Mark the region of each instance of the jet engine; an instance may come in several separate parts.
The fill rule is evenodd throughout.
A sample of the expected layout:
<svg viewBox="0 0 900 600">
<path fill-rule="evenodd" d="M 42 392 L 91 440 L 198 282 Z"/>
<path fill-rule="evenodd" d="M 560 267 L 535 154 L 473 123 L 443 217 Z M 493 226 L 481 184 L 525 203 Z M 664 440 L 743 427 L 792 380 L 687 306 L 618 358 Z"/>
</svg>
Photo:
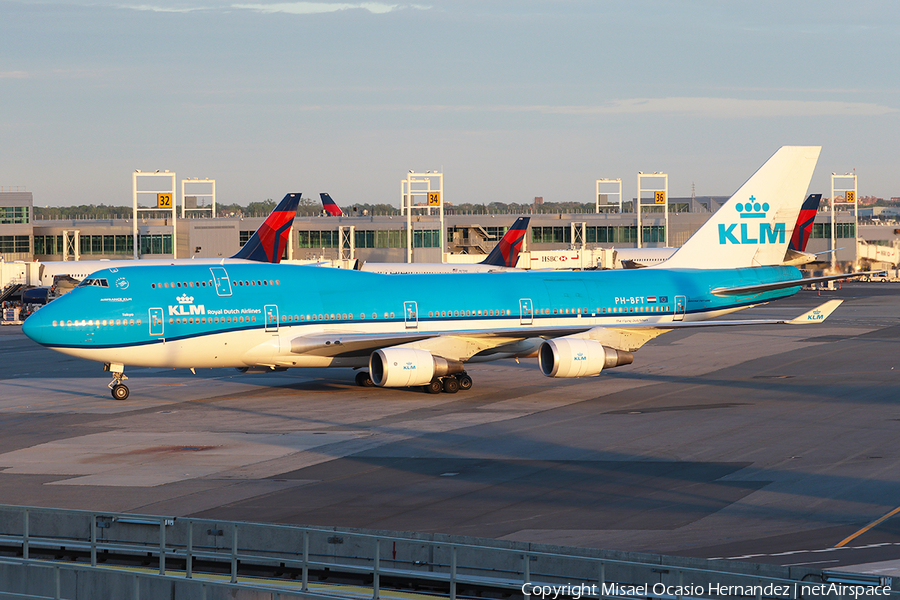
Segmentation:
<svg viewBox="0 0 900 600">
<path fill-rule="evenodd" d="M 634 355 L 630 352 L 618 350 L 604 346 L 600 343 L 592 340 L 579 338 L 561 338 L 546 341 L 542 344 L 539 353 L 539 364 L 543 375 L 551 377 L 574 377 L 591 376 L 599 374 L 602 370 L 632 363 Z"/>
<path fill-rule="evenodd" d="M 441 377 L 454 373 L 462 372 L 464 368 L 462 362 L 435 356 L 426 350 L 410 348 L 385 348 L 375 352 L 370 356 L 369 370 L 372 381 L 377 385 L 383 387 L 406 387 L 429 384 L 435 377 Z"/>
</svg>

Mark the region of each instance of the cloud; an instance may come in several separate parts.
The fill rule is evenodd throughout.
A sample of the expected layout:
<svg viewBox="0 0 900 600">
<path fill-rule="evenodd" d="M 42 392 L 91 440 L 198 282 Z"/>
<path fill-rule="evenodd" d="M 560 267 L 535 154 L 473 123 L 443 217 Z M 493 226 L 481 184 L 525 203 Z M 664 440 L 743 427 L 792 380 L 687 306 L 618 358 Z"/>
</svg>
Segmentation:
<svg viewBox="0 0 900 600">
<path fill-rule="evenodd" d="M 596 105 L 525 105 L 521 106 L 511 105 L 444 105 L 392 106 L 398 110 L 464 112 L 538 113 L 563 115 L 674 114 L 701 116 L 712 118 L 799 117 L 844 116 L 879 116 L 898 113 L 900 109 L 872 103 L 816 100 L 753 100 L 729 98 L 673 97 L 669 98 L 644 98 L 624 99 Z"/>
<path fill-rule="evenodd" d="M 174 13 L 186 13 L 204 11 L 244 10 L 267 14 L 273 14 L 277 13 L 302 15 L 330 13 L 356 9 L 366 10 L 374 14 L 383 14 L 404 8 L 425 9 L 430 7 L 419 5 L 411 5 L 389 4 L 382 2 L 312 2 L 306 1 L 271 3 L 211 3 L 207 0 L 205 5 L 201 5 L 202 0 L 199 0 L 197 4 L 176 6 L 162 2 L 151 4 L 120 4 L 120 8 L 140 11 Z"/>
<path fill-rule="evenodd" d="M 563 114 L 636 114 L 669 113 L 703 116 L 719 118 L 760 117 L 848 116 L 878 116 L 898 112 L 898 109 L 871 103 L 817 100 L 772 100 L 694 97 L 652 98 L 625 99 L 594 107 L 547 107 L 539 110 L 543 112 Z"/>
<path fill-rule="evenodd" d="M 186 7 L 182 8 L 143 4 L 141 5 L 120 5 L 119 8 L 139 11 L 168 13 L 187 13 L 199 11 L 210 10 L 209 8 L 203 7 Z"/>
<path fill-rule="evenodd" d="M 4 72 L 0 72 L 0 79 L 24 79 L 29 78 L 29 74 L 24 71 L 6 71 Z"/>
<path fill-rule="evenodd" d="M 317 14 L 356 9 L 362 9 L 374 14 L 381 14 L 390 12 L 402 7 L 400 5 L 375 2 L 346 3 L 310 2 L 287 2 L 271 4 L 233 4 L 231 8 L 251 10 L 258 12 L 265 13 L 310 14 Z"/>
</svg>

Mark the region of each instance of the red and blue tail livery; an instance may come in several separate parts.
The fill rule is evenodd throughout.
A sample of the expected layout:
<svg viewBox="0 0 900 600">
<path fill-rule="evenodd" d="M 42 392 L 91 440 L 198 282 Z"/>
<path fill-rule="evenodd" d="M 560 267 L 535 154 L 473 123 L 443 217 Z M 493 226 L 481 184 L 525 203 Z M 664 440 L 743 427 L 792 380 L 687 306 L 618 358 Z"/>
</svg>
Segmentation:
<svg viewBox="0 0 900 600">
<path fill-rule="evenodd" d="M 276 264 L 280 262 L 289 242 L 289 235 L 301 196 L 301 193 L 288 193 L 240 251 L 231 258 Z"/>
<path fill-rule="evenodd" d="M 812 194 L 807 197 L 802 206 L 788 248 L 795 251 L 805 252 L 808 243 L 811 235 L 813 225 L 821 199 L 822 194 Z"/>
<path fill-rule="evenodd" d="M 328 193 L 320 193 L 320 197 L 324 208 L 327 213 L 332 216 L 343 216 L 343 213 L 339 206 L 337 205 Z"/>
<path fill-rule="evenodd" d="M 522 248 L 530 219 L 529 217 L 519 217 L 510 228 L 484 261 L 480 264 L 511 268 L 515 268 Z"/>
</svg>

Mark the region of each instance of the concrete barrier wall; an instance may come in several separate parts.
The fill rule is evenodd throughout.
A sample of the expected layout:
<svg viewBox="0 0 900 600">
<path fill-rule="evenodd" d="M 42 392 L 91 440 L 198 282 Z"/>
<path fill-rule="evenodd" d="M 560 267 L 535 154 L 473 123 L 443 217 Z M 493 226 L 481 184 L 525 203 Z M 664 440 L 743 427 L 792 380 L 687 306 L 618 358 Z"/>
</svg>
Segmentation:
<svg viewBox="0 0 900 600">
<path fill-rule="evenodd" d="M 98 545 L 114 542 L 143 547 L 134 553 L 157 555 L 160 545 L 160 536 L 163 529 L 168 556 L 184 557 L 189 535 L 194 553 L 216 553 L 220 564 L 229 565 L 236 531 L 239 560 L 245 563 L 284 563 L 293 568 L 301 567 L 306 537 L 310 563 L 364 572 L 373 570 L 377 543 L 380 568 L 425 574 L 442 574 L 445 581 L 449 579 L 452 557 L 455 548 L 458 578 L 492 578 L 509 588 L 526 582 L 526 568 L 530 575 L 527 581 L 563 584 L 600 584 L 601 573 L 604 581 L 635 585 L 661 583 L 671 586 L 755 585 L 761 580 L 822 581 L 822 571 L 801 567 L 791 567 L 570 547 L 448 535 L 331 528 L 314 528 L 194 519 L 28 508 L 28 529 L 31 545 L 37 553 L 39 545 L 52 538 L 55 544 L 89 550 L 92 520 L 99 524 L 95 530 Z M 0 536 L 21 536 L 24 532 L 24 507 L 0 506 Z"/>
</svg>

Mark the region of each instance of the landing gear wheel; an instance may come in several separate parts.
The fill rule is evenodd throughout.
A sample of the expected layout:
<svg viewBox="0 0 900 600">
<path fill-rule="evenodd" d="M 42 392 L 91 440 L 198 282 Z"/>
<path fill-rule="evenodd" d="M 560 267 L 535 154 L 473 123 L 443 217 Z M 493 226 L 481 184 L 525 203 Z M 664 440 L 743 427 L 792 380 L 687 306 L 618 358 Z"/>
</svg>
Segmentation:
<svg viewBox="0 0 900 600">
<path fill-rule="evenodd" d="M 355 378 L 357 385 L 361 387 L 374 387 L 374 383 L 371 378 L 369 372 L 358 372 Z"/>
<path fill-rule="evenodd" d="M 453 394 L 458 392 L 460 388 L 460 384 L 456 377 L 451 376 L 443 378 L 443 392 Z"/>
<path fill-rule="evenodd" d="M 127 386 L 122 383 L 129 378 L 124 373 L 124 364 L 116 364 L 106 363 L 103 370 L 111 372 L 113 379 L 108 385 L 112 393 L 112 397 L 116 400 L 122 401 L 128 398 L 129 394 L 129 390 Z"/>
<path fill-rule="evenodd" d="M 433 379 L 430 383 L 423 386 L 423 390 L 427 393 L 432 394 L 439 394 L 443 389 L 443 385 L 440 379 Z"/>
<path fill-rule="evenodd" d="M 456 376 L 459 384 L 459 390 L 463 391 L 467 391 L 471 389 L 473 385 L 473 379 L 464 372 Z"/>
</svg>

